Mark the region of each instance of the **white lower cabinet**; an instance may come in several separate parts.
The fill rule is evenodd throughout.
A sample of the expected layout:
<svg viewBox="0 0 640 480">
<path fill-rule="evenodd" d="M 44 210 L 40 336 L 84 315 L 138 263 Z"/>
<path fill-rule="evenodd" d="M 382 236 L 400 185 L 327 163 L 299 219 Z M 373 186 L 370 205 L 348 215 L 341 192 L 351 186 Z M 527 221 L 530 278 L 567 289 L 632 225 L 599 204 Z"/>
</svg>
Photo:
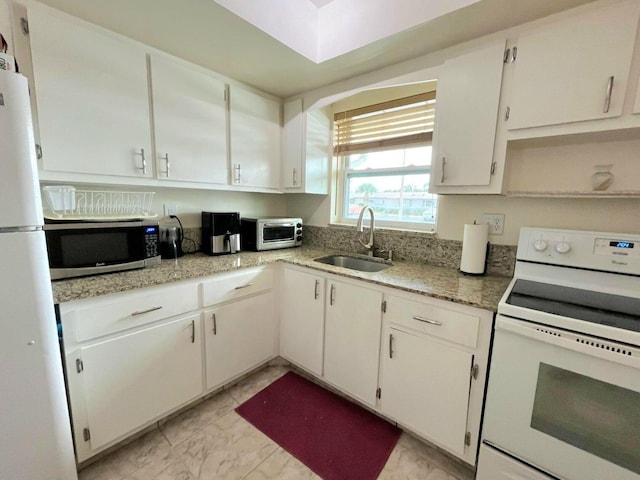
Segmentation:
<svg viewBox="0 0 640 480">
<path fill-rule="evenodd" d="M 204 312 L 206 370 L 206 389 L 210 390 L 223 385 L 230 380 L 271 359 L 275 354 L 275 304 L 272 291 L 212 308 Z"/>
<path fill-rule="evenodd" d="M 92 449 L 99 448 L 176 407 L 187 402 L 202 393 L 202 365 L 199 315 L 194 314 L 189 316 L 157 325 L 81 348 L 78 357 L 82 363 L 81 380 L 85 395 L 87 419 Z"/>
<path fill-rule="evenodd" d="M 404 427 L 473 465 L 476 459 L 488 360 L 489 345 L 493 318 L 493 312 L 417 295 L 386 295 L 381 356 L 380 395 L 380 409 L 382 414 L 396 421 Z"/>
<path fill-rule="evenodd" d="M 382 357 L 381 405 L 383 413 L 410 427 L 413 431 L 460 455 L 464 453 L 469 397 L 470 374 L 474 355 L 439 343 L 427 336 L 404 331 L 387 325 L 384 331 L 384 339 Z"/>
<path fill-rule="evenodd" d="M 366 404 L 374 406 L 376 402 L 376 392 L 378 384 L 378 368 L 380 343 L 382 292 L 349 283 L 340 282 L 330 279 L 328 283 L 328 293 L 326 301 L 324 359 L 324 377 L 327 381 Z"/>
<path fill-rule="evenodd" d="M 324 317 L 325 277 L 310 272 L 306 272 L 285 267 L 283 275 L 282 294 L 281 332 L 280 343 L 282 356 L 293 363 L 318 376 L 322 376 L 324 336 Z"/>
<path fill-rule="evenodd" d="M 227 384 L 279 354 L 283 357 L 405 428 L 475 466 L 493 317 L 492 312 L 322 273 L 305 267 L 284 265 L 281 278 L 276 266 L 249 268 L 204 278 L 60 304 L 68 387 L 78 463 L 82 462 L 192 401 Z"/>
</svg>

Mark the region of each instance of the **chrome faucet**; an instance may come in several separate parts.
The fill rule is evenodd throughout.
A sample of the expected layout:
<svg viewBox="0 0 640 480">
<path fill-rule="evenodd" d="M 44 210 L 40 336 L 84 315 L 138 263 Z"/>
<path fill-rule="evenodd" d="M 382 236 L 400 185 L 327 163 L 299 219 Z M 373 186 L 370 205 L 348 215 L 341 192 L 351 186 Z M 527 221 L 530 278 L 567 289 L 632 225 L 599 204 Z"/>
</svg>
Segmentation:
<svg viewBox="0 0 640 480">
<path fill-rule="evenodd" d="M 362 209 L 359 215 L 356 228 L 358 232 L 363 232 L 363 219 L 365 211 L 369 211 L 370 215 L 370 228 L 369 243 L 364 243 L 361 238 L 359 241 L 368 251 L 368 256 L 373 256 L 374 234 L 375 225 L 375 221 L 374 212 L 371 207 L 365 205 Z"/>
</svg>

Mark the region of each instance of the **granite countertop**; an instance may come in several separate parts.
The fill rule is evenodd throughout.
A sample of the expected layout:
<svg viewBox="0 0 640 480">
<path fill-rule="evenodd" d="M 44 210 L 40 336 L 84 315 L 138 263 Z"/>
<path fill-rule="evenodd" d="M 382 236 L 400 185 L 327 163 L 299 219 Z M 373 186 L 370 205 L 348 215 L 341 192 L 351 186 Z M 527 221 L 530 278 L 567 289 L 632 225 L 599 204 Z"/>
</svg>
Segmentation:
<svg viewBox="0 0 640 480">
<path fill-rule="evenodd" d="M 265 265 L 280 261 L 375 284 L 485 309 L 496 312 L 500 299 L 511 278 L 499 276 L 466 276 L 454 269 L 404 261 L 393 262 L 393 266 L 380 272 L 364 272 L 313 262 L 314 258 L 338 252 L 316 247 L 302 247 L 268 252 L 247 252 L 213 257 L 199 253 L 186 255 L 176 260 L 163 260 L 161 265 L 152 268 L 52 282 L 54 301 L 59 303 L 184 280 L 195 279 L 218 273 L 229 272 L 245 268 Z"/>
</svg>

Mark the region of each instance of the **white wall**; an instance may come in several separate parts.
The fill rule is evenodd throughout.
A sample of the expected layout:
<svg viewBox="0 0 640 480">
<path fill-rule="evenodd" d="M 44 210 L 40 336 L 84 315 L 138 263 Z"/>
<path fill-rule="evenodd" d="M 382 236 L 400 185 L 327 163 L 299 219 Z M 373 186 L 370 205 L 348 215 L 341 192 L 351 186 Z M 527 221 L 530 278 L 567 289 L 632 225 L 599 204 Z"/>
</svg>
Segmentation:
<svg viewBox="0 0 640 480">
<path fill-rule="evenodd" d="M 176 203 L 178 208 L 178 215 L 184 226 L 201 227 L 201 211 L 237 211 L 244 217 L 277 216 L 286 216 L 286 201 L 284 195 L 274 194 L 216 191 L 179 189 L 155 189 L 154 207 L 162 217 L 163 203 Z"/>
<path fill-rule="evenodd" d="M 482 213 L 502 213 L 506 215 L 504 235 L 490 238 L 494 244 L 516 245 L 520 226 L 530 226 L 635 233 L 640 233 L 640 198 L 527 198 L 491 195 L 440 195 L 437 234 L 442 239 L 462 240 L 464 224 L 481 219 Z M 521 172 L 528 168 L 536 173 L 538 179 L 554 188 L 546 169 L 539 166 L 554 164 L 553 171 L 579 173 L 580 177 L 572 178 L 577 190 L 586 190 L 581 185 L 587 185 L 596 164 L 607 164 L 607 158 L 618 156 L 635 160 L 638 156 L 629 152 L 638 146 L 638 142 L 618 141 L 619 135 L 614 135 L 603 144 L 597 135 L 594 144 L 563 141 L 543 147 L 536 145 L 514 149 L 508 153 L 507 164 L 511 166 L 514 186 L 522 183 Z M 368 89 L 433 79 L 437 77 L 438 67 L 446 58 L 457 55 L 497 38 L 517 36 L 517 27 L 505 31 L 363 75 L 307 92 L 302 96 L 306 107 L 334 104 L 346 97 Z M 287 214 L 300 216 L 310 225 L 326 226 L 335 214 L 331 198 L 302 195 L 287 197 Z M 617 185 L 628 189 L 629 180 L 637 184 L 637 179 L 632 177 L 620 167 Z M 335 189 L 335 177 L 330 186 Z M 529 182 L 532 175 L 525 174 Z M 565 165 L 571 169 L 557 166 Z"/>
</svg>

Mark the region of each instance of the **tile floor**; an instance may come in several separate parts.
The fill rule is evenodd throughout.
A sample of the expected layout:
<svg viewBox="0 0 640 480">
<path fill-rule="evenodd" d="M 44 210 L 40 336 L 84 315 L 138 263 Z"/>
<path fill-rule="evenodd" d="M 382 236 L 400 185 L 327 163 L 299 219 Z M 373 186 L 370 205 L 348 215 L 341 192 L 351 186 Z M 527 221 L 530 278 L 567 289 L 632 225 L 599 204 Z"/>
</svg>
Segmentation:
<svg viewBox="0 0 640 480">
<path fill-rule="evenodd" d="M 235 408 L 287 372 L 290 367 L 268 366 L 166 422 L 160 422 L 159 427 L 85 468 L 79 474 L 80 480 L 261 480 L 272 479 L 295 480 L 320 479 L 312 471 L 235 413 Z M 444 454 L 403 433 L 380 476 L 379 480 L 472 480 L 472 470 L 451 460 Z"/>
</svg>

